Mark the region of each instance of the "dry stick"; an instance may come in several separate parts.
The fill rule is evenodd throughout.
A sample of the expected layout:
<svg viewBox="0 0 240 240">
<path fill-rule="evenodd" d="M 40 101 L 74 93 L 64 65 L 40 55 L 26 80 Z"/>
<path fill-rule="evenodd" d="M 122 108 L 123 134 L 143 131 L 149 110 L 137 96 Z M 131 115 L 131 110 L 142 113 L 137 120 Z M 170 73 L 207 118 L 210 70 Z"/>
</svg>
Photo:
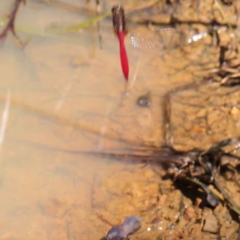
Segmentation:
<svg viewBox="0 0 240 240">
<path fill-rule="evenodd" d="M 240 215 L 240 208 L 235 202 L 224 188 L 219 182 L 219 181 L 216 177 L 215 175 L 213 182 L 214 185 L 223 196 L 224 198 L 227 202 L 230 208 L 234 211 L 239 215 Z"/>
<path fill-rule="evenodd" d="M 224 188 L 219 182 L 218 177 L 218 173 L 216 172 L 214 177 L 213 179 L 213 183 L 214 185 L 217 189 L 223 196 L 225 200 L 228 203 L 229 207 L 239 215 L 240 215 L 240 207 L 235 202 Z M 209 150 L 211 151 L 211 149 L 224 147 L 228 145 L 239 141 L 240 138 L 238 137 L 239 138 L 228 139 L 221 141 L 212 146 Z M 239 159 L 238 156 L 235 156 L 230 153 L 226 153 L 226 156 L 235 157 Z"/>
<path fill-rule="evenodd" d="M 4 39 L 7 35 L 8 32 L 11 31 L 14 37 L 14 39 L 17 44 L 20 48 L 23 48 L 26 43 L 24 44 L 22 43 L 20 39 L 17 35 L 15 31 L 15 20 L 16 14 L 18 10 L 21 3 L 22 1 L 25 5 L 26 1 L 27 0 L 16 0 L 14 6 L 14 7 L 10 15 L 8 23 L 1 34 L 0 35 L 0 39 Z"/>
</svg>

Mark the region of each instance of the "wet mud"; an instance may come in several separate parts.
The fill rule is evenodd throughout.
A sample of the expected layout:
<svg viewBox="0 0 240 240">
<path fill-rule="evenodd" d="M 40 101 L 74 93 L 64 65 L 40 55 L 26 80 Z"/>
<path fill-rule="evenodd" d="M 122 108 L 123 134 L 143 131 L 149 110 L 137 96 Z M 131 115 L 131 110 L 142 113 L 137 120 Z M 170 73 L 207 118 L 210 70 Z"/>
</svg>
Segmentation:
<svg viewBox="0 0 240 240">
<path fill-rule="evenodd" d="M 124 226 L 124 220 L 133 215 L 141 218 L 141 228 L 128 237 L 133 240 L 188 239 L 239 239 L 239 216 L 214 184 L 208 183 L 207 187 L 220 201 L 214 208 L 206 200 L 206 191 L 199 185 L 190 184 L 170 174 L 161 162 L 161 147 L 168 146 L 177 151 L 187 152 L 193 149 L 207 150 L 221 140 L 239 137 L 239 84 L 238 74 L 240 62 L 238 54 L 238 32 L 239 22 L 236 16 L 240 10 L 237 2 L 221 1 L 162 1 L 158 3 L 149 1 L 128 1 L 123 4 L 126 11 L 129 36 L 138 28 L 146 39 L 149 29 L 168 28 L 177 29 L 165 35 L 158 31 L 149 35 L 148 48 L 160 38 L 165 41 L 161 48 L 139 49 L 143 39 L 133 49 L 130 37 L 125 37 L 130 63 L 129 92 L 127 96 L 119 60 L 119 43 L 112 32 L 112 23 L 110 14 L 100 20 L 100 38 L 96 23 L 75 32 L 56 33 L 52 30 L 75 25 L 109 11 L 116 1 L 102 1 L 98 13 L 95 1 L 29 1 L 20 4 L 15 20 L 15 32 L 22 43 L 28 42 L 22 50 L 16 43 L 16 38 L 9 31 L 1 43 L 0 124 L 0 191 L 2 195 L 0 239 L 5 240 L 37 239 L 68 240 L 77 239 L 96 240 L 104 239 L 108 231 L 115 226 Z M 239 169 L 239 160 L 224 156 L 220 164 L 210 169 L 221 169 L 218 181 L 235 203 L 240 206 Z M 1 31 L 7 25 L 5 16 L 12 8 L 7 4 L 1 12 Z M 238 142 L 224 148 L 227 152 L 240 156 Z M 221 166 L 226 164 L 232 167 L 225 171 Z M 123 235 L 132 231 L 121 228 Z M 170 155 L 169 161 L 175 156 Z"/>
</svg>

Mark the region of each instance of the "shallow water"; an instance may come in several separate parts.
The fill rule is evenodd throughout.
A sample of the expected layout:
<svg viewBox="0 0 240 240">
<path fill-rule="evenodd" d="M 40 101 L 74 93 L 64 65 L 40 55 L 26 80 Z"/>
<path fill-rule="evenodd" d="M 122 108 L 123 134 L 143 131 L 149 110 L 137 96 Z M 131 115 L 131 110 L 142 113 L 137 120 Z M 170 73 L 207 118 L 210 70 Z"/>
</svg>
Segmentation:
<svg viewBox="0 0 240 240">
<path fill-rule="evenodd" d="M 156 207 L 164 210 L 162 219 L 171 210 L 178 209 L 178 201 L 171 207 L 163 209 L 165 194 L 156 202 L 160 180 L 159 176 L 150 167 L 142 168 L 141 164 L 129 164 L 125 161 L 120 162 L 110 158 L 80 152 L 128 152 L 141 146 L 159 146 L 165 143 L 164 135 L 163 98 L 168 92 L 178 86 L 194 81 L 191 73 L 198 70 L 197 61 L 204 61 L 204 57 L 216 51 L 205 47 L 205 42 L 185 47 L 184 59 L 181 49 L 173 50 L 160 57 L 159 51 L 139 51 L 131 47 L 130 41 L 126 39 L 126 46 L 129 51 L 130 71 L 130 92 L 127 97 L 124 93 L 125 86 L 120 67 L 118 52 L 118 42 L 111 30 L 111 19 L 101 21 L 102 49 L 99 48 L 98 34 L 95 26 L 77 33 L 58 35 L 51 34 L 45 30 L 57 24 L 74 24 L 86 20 L 86 16 L 74 13 L 37 1 L 28 1 L 26 6 L 22 6 L 17 17 L 17 27 L 19 35 L 23 40 L 31 36 L 31 40 L 23 51 L 16 46 L 10 33 L 1 48 L 0 63 L 1 80 L 0 84 L 1 140 L 0 157 L 1 165 L 0 176 L 1 180 L 0 239 L 87 239 L 100 239 L 110 227 L 103 219 L 107 219 L 111 224 L 119 224 L 128 215 L 141 215 L 144 219 L 144 211 L 148 212 L 141 232 L 135 237 L 142 240 L 141 236 L 151 239 L 167 228 L 176 217 L 173 212 L 168 221 L 161 221 L 154 231 L 150 231 L 148 222 L 154 217 Z M 142 108 L 136 105 L 137 98 L 150 92 L 151 104 L 149 108 Z M 172 187 L 170 181 L 165 184 L 169 199 L 175 199 L 179 192 L 171 192 Z M 217 58 L 213 53 L 213 61 L 209 61 L 210 66 Z M 109 10 L 111 3 L 106 3 L 106 9 Z M 190 57 L 194 50 L 194 62 Z M 79 1 L 78 6 L 86 6 Z M 72 6 L 76 1 L 69 1 Z M 186 144 L 192 144 L 186 140 Z"/>
</svg>

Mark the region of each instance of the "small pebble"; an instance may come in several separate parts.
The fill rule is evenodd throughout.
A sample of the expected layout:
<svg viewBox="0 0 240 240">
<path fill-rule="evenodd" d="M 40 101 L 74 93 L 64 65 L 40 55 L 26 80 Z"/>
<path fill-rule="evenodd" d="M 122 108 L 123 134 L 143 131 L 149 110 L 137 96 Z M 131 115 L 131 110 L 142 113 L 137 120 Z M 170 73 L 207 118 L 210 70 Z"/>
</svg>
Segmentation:
<svg viewBox="0 0 240 240">
<path fill-rule="evenodd" d="M 122 225 L 115 226 L 110 229 L 107 233 L 106 236 L 106 240 L 123 240 L 125 239 L 130 235 L 134 233 L 140 229 L 142 220 L 138 217 L 134 216 L 129 216 L 131 217 L 128 217 L 123 221 Z"/>
<path fill-rule="evenodd" d="M 184 212 L 184 217 L 186 220 L 190 220 L 194 219 L 196 214 L 195 215 L 195 211 L 193 207 L 187 207 Z"/>
<path fill-rule="evenodd" d="M 134 233 L 140 229 L 141 227 L 142 220 L 138 217 L 134 216 L 129 216 L 131 217 L 127 217 L 124 221 L 122 225 L 125 232 L 127 236 Z"/>
<path fill-rule="evenodd" d="M 215 234 L 219 232 L 219 227 L 221 226 L 219 226 L 217 218 L 212 214 L 208 214 L 210 215 L 207 215 L 204 221 L 203 229 L 202 229 L 204 232 L 215 233 Z"/>
<path fill-rule="evenodd" d="M 237 107 L 233 107 L 230 112 L 231 115 L 237 115 L 239 113 L 239 109 Z"/>
<path fill-rule="evenodd" d="M 195 204 L 197 208 L 198 207 L 201 205 L 202 201 L 202 199 L 200 198 L 196 198 Z"/>
<path fill-rule="evenodd" d="M 123 226 L 115 226 L 113 227 L 107 232 L 106 236 L 106 240 L 122 240 L 126 238 L 127 236 L 123 228 Z"/>
</svg>

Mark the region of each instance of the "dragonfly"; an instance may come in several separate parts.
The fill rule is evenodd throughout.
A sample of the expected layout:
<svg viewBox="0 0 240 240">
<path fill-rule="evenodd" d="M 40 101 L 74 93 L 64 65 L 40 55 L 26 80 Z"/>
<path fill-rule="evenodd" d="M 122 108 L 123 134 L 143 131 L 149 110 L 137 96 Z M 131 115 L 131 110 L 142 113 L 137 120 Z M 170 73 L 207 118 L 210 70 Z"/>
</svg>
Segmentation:
<svg viewBox="0 0 240 240">
<path fill-rule="evenodd" d="M 124 14 L 123 8 L 119 6 L 112 9 L 113 14 L 113 25 L 114 31 L 117 36 L 119 41 L 120 53 L 120 57 L 122 69 L 126 81 L 128 81 L 129 70 L 128 57 L 126 49 L 124 42 L 124 39 L 128 33 L 129 34 L 131 43 L 134 48 L 141 50 L 145 49 L 150 50 L 159 51 L 159 54 L 162 55 L 167 52 L 176 49 L 185 45 L 192 44 L 197 42 L 208 36 L 208 31 L 198 32 L 193 32 L 186 36 L 183 32 L 179 31 L 175 28 L 171 27 L 162 28 L 157 26 L 149 25 L 148 27 L 142 26 L 135 28 L 130 33 L 126 27 L 126 22 L 125 17 L 121 16 L 114 16 L 115 15 Z"/>
<path fill-rule="evenodd" d="M 123 5 L 119 4 L 114 6 L 113 6 L 110 13 L 108 12 L 86 21 L 86 22 L 69 27 L 65 29 L 58 29 L 54 32 L 64 33 L 65 32 L 74 32 L 87 27 L 95 23 L 99 23 L 103 19 L 112 16 L 112 20 L 113 30 L 118 39 L 119 43 L 120 60 L 123 74 L 126 81 L 128 81 L 129 75 L 129 64 L 127 51 L 125 45 L 124 40 L 128 34 L 127 22 L 125 12 Z M 176 32 L 176 28 L 167 28 L 163 29 L 151 27 L 148 28 L 146 32 L 146 27 L 140 27 L 131 29 L 130 36 L 131 42 L 134 48 L 148 48 L 146 49 L 155 48 L 167 48 L 168 44 L 168 41 L 165 41 L 166 37 L 170 38 Z M 127 14 L 132 12 L 129 8 Z M 149 5 L 144 6 L 149 8 Z"/>
<path fill-rule="evenodd" d="M 125 46 L 124 39 L 128 32 L 126 24 L 126 18 L 123 6 L 119 4 L 117 5 L 112 7 L 112 21 L 114 33 L 116 34 L 119 41 L 120 55 L 120 60 L 124 77 L 126 81 L 128 81 L 129 73 L 129 68 L 128 57 Z M 158 47 L 165 48 L 168 46 L 167 45 L 163 38 L 163 35 L 160 36 L 160 38 L 155 36 L 155 40 L 153 36 L 153 35 L 150 34 L 150 38 L 145 37 L 141 33 L 139 28 L 138 28 L 133 31 L 131 35 L 131 39 L 132 45 L 136 48 L 153 48 Z M 177 30 L 173 28 L 167 28 L 165 29 L 158 29 L 158 33 L 164 33 L 170 35 L 171 35 Z M 153 30 L 157 31 L 153 27 L 148 30 L 154 31 Z"/>
<path fill-rule="evenodd" d="M 207 31 L 200 33 L 196 33 L 190 34 L 193 36 L 183 39 L 180 31 L 173 27 L 167 27 L 163 28 L 158 26 L 149 25 L 148 27 L 144 26 L 133 27 L 132 24 L 129 23 L 127 24 L 127 17 L 125 16 L 135 11 L 151 7 L 155 4 L 151 3 L 140 8 L 135 8 L 134 10 L 128 9 L 125 11 L 123 5 L 119 4 L 112 7 L 111 11 L 110 11 L 89 19 L 84 22 L 66 28 L 56 29 L 56 24 L 54 29 L 49 29 L 54 33 L 64 33 L 75 32 L 88 27 L 99 22 L 104 19 L 112 16 L 112 23 L 114 32 L 117 37 L 119 42 L 120 56 L 120 60 L 123 74 L 126 81 L 128 81 L 129 75 L 129 63 L 127 51 L 124 41 L 128 34 L 128 38 L 130 35 L 130 40 L 133 47 L 139 49 L 157 49 L 161 51 L 161 53 L 168 50 L 174 49 L 185 44 L 190 44 L 196 42 L 200 40 L 208 35 Z M 74 12 L 82 13 L 83 9 L 78 9 L 74 7 Z M 56 0 L 54 3 L 58 3 L 58 8 L 61 3 Z M 65 5 L 62 7 L 69 9 Z"/>
</svg>

